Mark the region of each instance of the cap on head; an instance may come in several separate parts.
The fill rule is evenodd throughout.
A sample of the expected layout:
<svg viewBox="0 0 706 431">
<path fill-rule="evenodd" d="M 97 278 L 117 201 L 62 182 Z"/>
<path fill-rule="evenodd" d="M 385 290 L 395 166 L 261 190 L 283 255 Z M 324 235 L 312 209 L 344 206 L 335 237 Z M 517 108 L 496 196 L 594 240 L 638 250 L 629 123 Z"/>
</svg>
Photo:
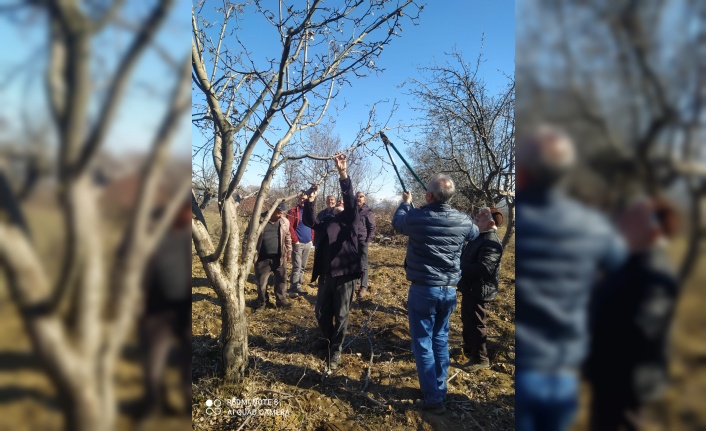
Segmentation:
<svg viewBox="0 0 706 431">
<path fill-rule="evenodd" d="M 490 215 L 496 226 L 501 226 L 503 222 L 503 216 L 501 212 L 496 208 L 492 207 L 493 208 L 489 208 L 490 214 Z"/>
<path fill-rule="evenodd" d="M 277 207 L 277 210 L 284 212 L 286 211 L 286 207 L 284 203 L 280 203 Z"/>
</svg>

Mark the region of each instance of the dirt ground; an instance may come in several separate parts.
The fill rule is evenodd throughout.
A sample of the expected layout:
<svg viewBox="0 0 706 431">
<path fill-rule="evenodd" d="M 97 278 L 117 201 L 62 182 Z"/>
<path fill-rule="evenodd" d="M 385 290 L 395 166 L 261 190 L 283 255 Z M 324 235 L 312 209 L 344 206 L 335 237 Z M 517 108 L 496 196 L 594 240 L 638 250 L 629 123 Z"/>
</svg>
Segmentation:
<svg viewBox="0 0 706 431">
<path fill-rule="evenodd" d="M 194 255 L 193 276 L 193 421 L 195 430 L 247 429 L 276 430 L 282 429 L 299 430 L 331 429 L 336 430 L 505 430 L 514 429 L 514 253 L 512 248 L 505 253 L 499 298 L 490 306 L 489 329 L 489 351 L 492 368 L 470 374 L 457 367 L 466 361 L 460 353 L 453 357 L 449 373 L 447 413 L 443 416 L 421 413 L 412 406 L 414 399 L 421 397 L 409 337 L 406 306 L 408 286 L 402 267 L 406 250 L 403 244 L 387 246 L 373 244 L 370 248 L 370 277 L 371 295 L 363 301 L 354 300 L 340 368 L 331 374 L 326 372 L 325 356 L 312 349 L 312 343 L 320 337 L 314 314 L 316 286 L 304 285 L 309 295 L 293 299 L 294 306 L 288 310 L 269 309 L 254 311 L 248 306 L 250 361 L 246 379 L 238 386 L 223 386 L 219 380 L 220 354 L 218 336 L 220 332 L 220 311 L 215 293 L 209 286 L 199 261 Z M 452 314 L 449 344 L 452 350 L 461 346 L 460 307 Z M 257 296 L 252 275 L 246 293 L 246 302 L 250 307 Z M 310 280 L 312 254 L 305 276 L 306 281 Z"/>
</svg>

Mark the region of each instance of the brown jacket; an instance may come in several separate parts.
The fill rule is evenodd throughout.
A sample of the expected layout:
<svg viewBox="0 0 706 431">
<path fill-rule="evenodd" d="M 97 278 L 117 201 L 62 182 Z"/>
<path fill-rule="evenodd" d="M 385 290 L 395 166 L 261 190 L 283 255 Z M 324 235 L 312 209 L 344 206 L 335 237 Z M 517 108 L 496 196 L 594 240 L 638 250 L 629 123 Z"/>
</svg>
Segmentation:
<svg viewBox="0 0 706 431">
<path fill-rule="evenodd" d="M 284 252 L 280 256 L 280 265 L 284 265 L 291 259 L 292 245 L 292 241 L 290 233 L 290 224 L 286 217 L 283 217 L 278 220 L 279 224 L 279 228 L 280 250 Z M 257 240 L 256 251 L 254 257 L 254 262 L 256 262 L 262 244 L 263 238 L 262 232 Z"/>
</svg>

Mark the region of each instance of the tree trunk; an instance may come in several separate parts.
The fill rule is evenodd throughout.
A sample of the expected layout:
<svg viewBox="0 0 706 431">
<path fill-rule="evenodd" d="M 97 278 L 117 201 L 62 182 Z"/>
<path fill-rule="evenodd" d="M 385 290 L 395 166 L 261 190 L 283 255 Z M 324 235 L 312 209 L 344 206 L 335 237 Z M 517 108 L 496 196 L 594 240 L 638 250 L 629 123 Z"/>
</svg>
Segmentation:
<svg viewBox="0 0 706 431">
<path fill-rule="evenodd" d="M 59 389 L 59 395 L 62 400 L 62 408 L 66 419 L 65 428 L 68 431 L 89 431 L 102 430 L 111 431 L 116 429 L 117 407 L 115 403 L 105 403 L 96 388 L 97 384 L 95 376 L 89 376 L 89 381 L 77 382 L 72 382 L 71 388 Z"/>
<path fill-rule="evenodd" d="M 223 371 L 224 379 L 229 382 L 238 382 L 243 378 L 248 362 L 248 358 L 247 323 L 245 310 L 244 291 L 243 286 L 235 285 L 231 290 L 231 294 L 221 305 L 222 329 L 222 351 Z"/>
<path fill-rule="evenodd" d="M 514 234 L 515 226 L 515 204 L 508 199 L 507 201 L 508 213 L 508 219 L 507 228 L 502 240 L 502 244 L 503 248 L 505 248 Z"/>
</svg>

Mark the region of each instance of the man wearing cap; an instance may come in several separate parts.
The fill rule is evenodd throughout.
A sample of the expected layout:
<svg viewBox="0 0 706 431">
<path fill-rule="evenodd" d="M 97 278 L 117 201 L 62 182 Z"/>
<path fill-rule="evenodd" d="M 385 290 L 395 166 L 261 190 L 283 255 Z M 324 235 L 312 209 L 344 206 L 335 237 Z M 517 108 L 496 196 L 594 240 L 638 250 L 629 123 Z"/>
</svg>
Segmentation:
<svg viewBox="0 0 706 431">
<path fill-rule="evenodd" d="M 470 372 L 489 367 L 489 359 L 486 345 L 487 335 L 487 311 L 485 307 L 486 303 L 494 300 L 497 295 L 499 270 L 503 249 L 501 242 L 497 234 L 497 226 L 501 225 L 503 220 L 502 214 L 495 208 L 486 207 L 481 209 L 473 219 L 480 232 L 477 238 L 468 242 L 461 257 L 461 266 L 462 276 L 457 288 L 462 295 L 461 310 L 463 346 L 464 355 L 470 359 L 464 366 Z"/>
<path fill-rule="evenodd" d="M 258 297 L 255 307 L 257 309 L 268 304 L 267 284 L 270 272 L 274 273 L 274 287 L 277 307 L 288 308 L 292 305 L 287 299 L 286 288 L 286 264 L 292 254 L 292 241 L 289 222 L 283 215 L 285 211 L 285 204 L 280 204 L 269 219 L 257 240 L 255 262 L 255 276 L 258 288 Z"/>
</svg>

